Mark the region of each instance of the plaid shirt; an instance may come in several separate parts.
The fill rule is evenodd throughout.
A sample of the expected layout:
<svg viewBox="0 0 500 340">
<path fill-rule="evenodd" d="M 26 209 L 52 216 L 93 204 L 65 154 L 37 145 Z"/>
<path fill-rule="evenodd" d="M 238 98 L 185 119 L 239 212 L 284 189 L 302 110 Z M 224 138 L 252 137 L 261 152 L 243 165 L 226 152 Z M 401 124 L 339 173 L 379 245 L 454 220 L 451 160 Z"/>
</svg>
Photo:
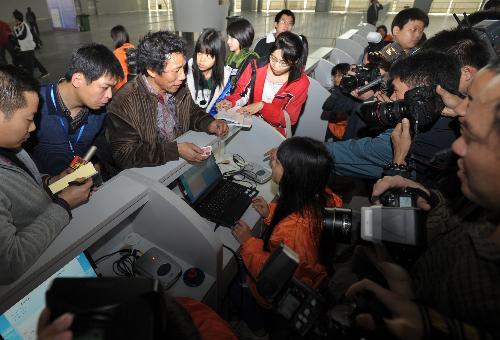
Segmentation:
<svg viewBox="0 0 500 340">
<path fill-rule="evenodd" d="M 175 96 L 171 94 L 167 93 L 161 93 L 154 88 L 147 80 L 146 76 L 141 75 L 146 86 L 149 91 L 156 96 L 158 100 L 157 113 L 157 123 L 158 135 L 160 140 L 169 142 L 173 140 L 178 137 L 178 121 L 175 103 Z"/>
<path fill-rule="evenodd" d="M 442 221 L 442 230 L 429 244 L 428 248 L 423 255 L 416 263 L 412 271 L 414 286 L 416 294 L 421 310 L 426 332 L 426 338 L 451 338 L 455 339 L 470 338 L 500 338 L 500 328 L 498 324 L 500 320 L 500 247 L 488 238 L 498 226 L 484 217 L 477 221 L 467 222 L 454 217 Z M 443 213 L 431 211 L 430 215 Z M 440 205 L 440 209 L 445 209 L 444 205 Z"/>
</svg>

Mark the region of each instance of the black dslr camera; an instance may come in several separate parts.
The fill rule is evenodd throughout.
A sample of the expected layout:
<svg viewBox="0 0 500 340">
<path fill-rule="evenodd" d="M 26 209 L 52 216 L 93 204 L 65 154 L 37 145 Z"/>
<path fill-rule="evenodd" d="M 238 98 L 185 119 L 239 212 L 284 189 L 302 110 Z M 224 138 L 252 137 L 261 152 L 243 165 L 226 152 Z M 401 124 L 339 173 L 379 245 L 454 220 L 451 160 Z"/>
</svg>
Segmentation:
<svg viewBox="0 0 500 340">
<path fill-rule="evenodd" d="M 391 313 L 370 292 L 365 292 L 357 296 L 352 300 L 337 300 L 330 286 L 335 284 L 332 280 L 325 291 L 317 292 L 293 277 L 299 262 L 298 255 L 282 243 L 271 255 L 266 262 L 257 281 L 257 289 L 260 295 L 273 305 L 273 309 L 281 318 L 281 322 L 285 323 L 292 334 L 288 334 L 286 338 L 297 339 L 297 335 L 302 339 L 312 340 L 317 339 L 387 339 L 391 337 L 386 331 L 380 332 L 365 332 L 355 326 L 354 320 L 357 315 L 363 313 L 368 313 L 372 315 L 377 325 L 382 326 L 384 317 L 390 317 Z M 277 326 L 282 329 L 281 325 Z"/>
<path fill-rule="evenodd" d="M 419 196 L 429 201 L 428 195 L 421 190 L 412 188 L 396 189 L 386 191 L 380 198 L 382 205 L 362 207 L 360 212 L 342 208 L 325 208 L 323 215 L 323 226 L 330 239 L 338 243 L 356 245 L 356 244 L 367 245 L 382 243 L 395 262 L 406 268 L 410 267 L 420 255 L 427 245 L 426 239 L 427 237 L 425 228 L 427 213 L 417 207 L 417 200 Z"/>
<path fill-rule="evenodd" d="M 404 118 L 409 119 L 412 128 L 411 131 L 427 131 L 439 118 L 444 107 L 441 97 L 435 92 L 436 86 L 418 86 L 406 92 L 403 100 L 388 102 L 372 101 L 364 103 L 361 107 L 360 111 L 360 115 L 367 125 L 374 127 L 392 128 Z"/>
<path fill-rule="evenodd" d="M 73 339 L 152 339 L 163 339 L 167 337 L 167 310 L 161 284 L 157 280 L 131 277 L 109 277 L 105 278 L 56 278 L 46 293 L 46 303 L 51 312 L 51 321 L 55 320 L 64 313 L 69 312 L 75 315 L 71 328 L 73 335 Z"/>
<path fill-rule="evenodd" d="M 417 208 L 417 197 L 421 196 L 428 199 L 427 195 L 421 190 L 410 188 L 389 190 L 380 197 L 382 206 L 361 207 L 361 213 L 343 208 L 325 208 L 323 215 L 323 227 L 335 242 L 346 244 L 358 244 L 383 243 L 393 249 L 408 248 L 422 249 L 426 243 L 425 225 L 427 213 Z M 398 255 L 393 257 L 397 259 Z"/>
<path fill-rule="evenodd" d="M 377 86 L 383 87 L 384 81 L 380 73 L 380 69 L 387 71 L 390 69 L 392 63 L 403 53 L 403 49 L 396 43 L 391 43 L 379 50 L 375 49 L 379 47 L 368 49 L 368 63 L 365 65 L 358 65 L 354 75 L 348 75 L 343 77 L 340 84 L 341 90 L 345 93 L 349 93 L 357 88 L 360 93 Z M 376 44 L 375 46 L 380 46 Z"/>
<path fill-rule="evenodd" d="M 360 65 L 356 66 L 355 75 L 347 75 L 343 77 L 340 83 L 340 88 L 343 93 L 348 93 L 365 85 L 365 83 L 370 83 L 376 80 L 380 77 L 379 65 L 375 63 L 369 63 L 365 65 Z"/>
<path fill-rule="evenodd" d="M 133 80 L 137 75 L 138 70 L 137 69 L 137 49 L 133 48 L 129 48 L 125 50 L 128 69 L 128 73 L 127 82 Z"/>
</svg>

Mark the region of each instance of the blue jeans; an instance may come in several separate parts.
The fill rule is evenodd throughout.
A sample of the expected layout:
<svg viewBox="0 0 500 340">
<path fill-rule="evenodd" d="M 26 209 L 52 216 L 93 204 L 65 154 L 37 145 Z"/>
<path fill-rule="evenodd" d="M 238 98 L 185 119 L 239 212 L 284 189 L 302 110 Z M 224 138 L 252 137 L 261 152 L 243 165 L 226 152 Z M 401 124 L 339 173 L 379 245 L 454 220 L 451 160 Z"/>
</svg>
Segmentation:
<svg viewBox="0 0 500 340">
<path fill-rule="evenodd" d="M 393 152 L 391 142 L 391 134 L 394 129 L 389 129 L 374 138 L 368 137 L 357 139 L 352 139 L 344 141 L 330 142 L 326 142 L 325 145 L 334 160 L 335 172 L 337 175 L 366 179 L 377 179 L 381 177 L 384 166 L 391 162 L 393 158 Z"/>
</svg>

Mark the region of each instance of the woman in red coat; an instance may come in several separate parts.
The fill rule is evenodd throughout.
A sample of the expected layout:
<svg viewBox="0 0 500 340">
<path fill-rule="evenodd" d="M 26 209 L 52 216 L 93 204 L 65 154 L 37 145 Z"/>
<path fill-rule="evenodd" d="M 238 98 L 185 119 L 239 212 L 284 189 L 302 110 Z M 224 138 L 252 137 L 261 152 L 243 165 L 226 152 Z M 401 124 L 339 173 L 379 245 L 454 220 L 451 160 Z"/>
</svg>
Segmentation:
<svg viewBox="0 0 500 340">
<path fill-rule="evenodd" d="M 272 48 L 269 58 L 255 60 L 247 66 L 237 83 L 235 91 L 218 104 L 218 109 L 228 109 L 234 106 L 241 106 L 238 112 L 251 115 L 258 114 L 267 122 L 273 126 L 284 135 L 286 126 L 285 111 L 289 115 L 292 127 L 297 123 L 302 107 L 306 99 L 309 86 L 309 80 L 304 72 L 308 51 L 307 39 L 303 36 L 299 36 L 291 32 L 283 32 L 277 38 Z"/>
</svg>

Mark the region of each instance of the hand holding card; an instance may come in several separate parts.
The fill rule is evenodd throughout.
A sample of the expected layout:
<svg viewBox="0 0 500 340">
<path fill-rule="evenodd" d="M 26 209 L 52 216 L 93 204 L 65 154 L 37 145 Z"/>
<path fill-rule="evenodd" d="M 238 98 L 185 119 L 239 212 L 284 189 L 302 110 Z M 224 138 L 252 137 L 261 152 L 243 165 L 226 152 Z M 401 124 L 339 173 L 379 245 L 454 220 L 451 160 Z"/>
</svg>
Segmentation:
<svg viewBox="0 0 500 340">
<path fill-rule="evenodd" d="M 203 156 L 207 156 L 207 157 L 211 155 L 212 151 L 212 146 L 209 145 L 201 148 L 203 152 Z"/>
</svg>

